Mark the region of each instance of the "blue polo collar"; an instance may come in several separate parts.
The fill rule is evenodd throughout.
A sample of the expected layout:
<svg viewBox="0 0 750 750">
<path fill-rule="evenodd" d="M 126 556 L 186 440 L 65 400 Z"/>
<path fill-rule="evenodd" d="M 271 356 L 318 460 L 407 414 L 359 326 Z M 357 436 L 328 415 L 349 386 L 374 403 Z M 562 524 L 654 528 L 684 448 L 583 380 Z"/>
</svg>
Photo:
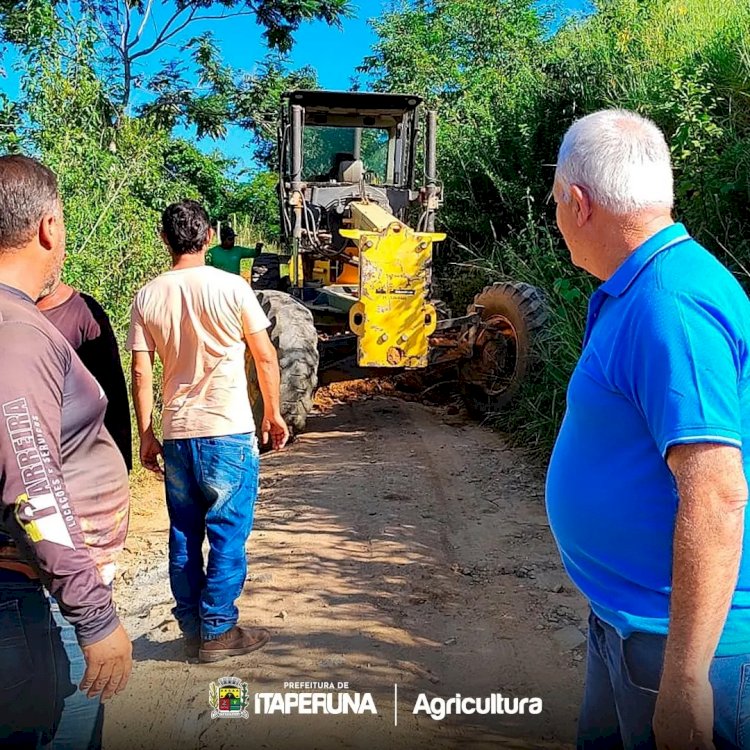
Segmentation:
<svg viewBox="0 0 750 750">
<path fill-rule="evenodd" d="M 639 275 L 658 254 L 674 246 L 690 239 L 690 236 L 682 223 L 674 223 L 658 232 L 643 243 L 631 253 L 617 269 L 613 275 L 598 288 L 609 296 L 618 297 L 625 293 Z"/>
</svg>

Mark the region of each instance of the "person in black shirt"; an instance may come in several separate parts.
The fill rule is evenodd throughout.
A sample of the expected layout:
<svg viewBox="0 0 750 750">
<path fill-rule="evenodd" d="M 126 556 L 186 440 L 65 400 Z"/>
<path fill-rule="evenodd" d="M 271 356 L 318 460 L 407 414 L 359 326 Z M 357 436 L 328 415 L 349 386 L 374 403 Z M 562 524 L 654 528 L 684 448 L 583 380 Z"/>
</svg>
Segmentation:
<svg viewBox="0 0 750 750">
<path fill-rule="evenodd" d="M 128 471 L 132 471 L 132 446 L 130 413 L 126 381 L 123 370 L 116 338 L 108 317 L 99 303 L 90 296 L 61 282 L 49 294 L 37 300 L 37 307 L 43 314 L 60 332 L 70 344 L 85 366 L 100 384 L 108 400 L 104 423 L 124 458 Z"/>
</svg>

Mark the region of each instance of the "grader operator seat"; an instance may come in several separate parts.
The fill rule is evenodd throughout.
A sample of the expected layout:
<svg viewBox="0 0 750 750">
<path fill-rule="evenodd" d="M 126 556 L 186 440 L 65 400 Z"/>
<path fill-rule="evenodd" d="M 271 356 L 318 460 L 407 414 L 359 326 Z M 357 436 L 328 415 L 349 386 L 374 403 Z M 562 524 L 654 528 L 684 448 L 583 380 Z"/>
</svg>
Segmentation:
<svg viewBox="0 0 750 750">
<path fill-rule="evenodd" d="M 342 165 L 349 163 L 355 160 L 354 154 L 347 152 L 337 152 L 333 157 L 331 165 L 327 172 L 323 174 L 311 177 L 313 182 L 342 182 L 341 174 L 342 170 Z"/>
<path fill-rule="evenodd" d="M 351 159 L 342 161 L 339 167 L 337 179 L 341 183 L 360 183 L 365 177 L 364 164 L 361 159 Z"/>
</svg>

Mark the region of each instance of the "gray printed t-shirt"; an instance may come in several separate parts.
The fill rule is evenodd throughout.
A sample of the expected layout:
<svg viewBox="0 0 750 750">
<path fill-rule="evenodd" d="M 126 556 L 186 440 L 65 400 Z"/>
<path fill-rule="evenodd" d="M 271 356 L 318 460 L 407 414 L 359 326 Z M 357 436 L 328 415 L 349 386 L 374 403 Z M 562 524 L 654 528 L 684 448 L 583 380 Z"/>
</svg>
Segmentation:
<svg viewBox="0 0 750 750">
<path fill-rule="evenodd" d="M 103 423 L 107 402 L 105 394 L 60 333 L 41 314 L 27 295 L 16 289 L 0 284 L 0 511 L 0 558 L 24 560 L 33 566 L 76 630 L 81 645 L 101 640 L 118 626 L 109 584 L 113 576 L 115 559 L 124 544 L 128 523 L 128 479 L 124 460 Z"/>
</svg>

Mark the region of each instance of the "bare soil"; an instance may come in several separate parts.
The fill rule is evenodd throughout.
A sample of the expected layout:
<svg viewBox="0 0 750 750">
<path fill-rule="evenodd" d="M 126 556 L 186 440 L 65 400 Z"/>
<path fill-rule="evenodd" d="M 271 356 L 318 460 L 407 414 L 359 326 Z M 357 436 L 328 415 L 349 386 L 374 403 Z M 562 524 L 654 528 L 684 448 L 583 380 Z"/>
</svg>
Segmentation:
<svg viewBox="0 0 750 750">
<path fill-rule="evenodd" d="M 582 682 L 585 605 L 563 573 L 545 518 L 542 472 L 508 447 L 500 435 L 442 407 L 430 407 L 393 397 L 390 387 L 363 385 L 324 391 L 307 433 L 284 453 L 264 456 L 254 530 L 247 547 L 251 570 L 239 605 L 242 623 L 267 627 L 274 633 L 270 645 L 256 653 L 209 665 L 187 661 L 172 614 L 167 574 L 167 522 L 162 486 L 155 480 L 142 481 L 134 493 L 131 533 L 115 598 L 134 643 L 136 666 L 129 688 L 107 706 L 105 729 L 106 750 L 189 748 L 443 748 L 460 747 L 555 748 L 572 746 Z M 350 691 L 373 694 L 378 715 L 250 715 L 250 719 L 210 719 L 209 683 L 229 674 L 248 682 L 250 692 L 285 692 L 285 681 L 349 682 Z M 411 713 L 420 692 L 432 697 L 483 697 L 495 692 L 508 696 L 542 698 L 542 715 L 451 716 L 442 721 Z M 398 684 L 398 726 L 394 721 L 394 684 Z"/>
</svg>

